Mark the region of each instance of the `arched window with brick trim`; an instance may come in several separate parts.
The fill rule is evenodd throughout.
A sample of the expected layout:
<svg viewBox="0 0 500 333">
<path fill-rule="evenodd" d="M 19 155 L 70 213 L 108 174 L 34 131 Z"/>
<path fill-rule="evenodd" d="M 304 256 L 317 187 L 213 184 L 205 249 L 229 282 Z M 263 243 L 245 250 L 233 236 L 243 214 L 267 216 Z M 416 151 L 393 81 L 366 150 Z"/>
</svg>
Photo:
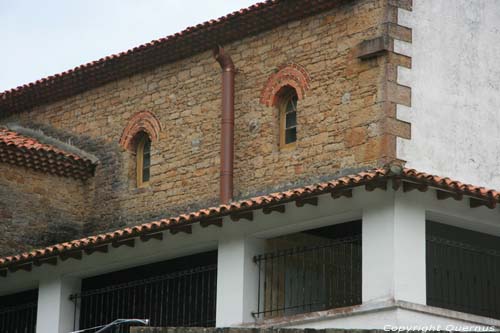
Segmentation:
<svg viewBox="0 0 500 333">
<path fill-rule="evenodd" d="M 268 107 L 273 107 L 278 109 L 279 125 L 279 144 L 280 148 L 293 148 L 296 144 L 297 138 L 299 137 L 297 129 L 297 111 L 298 101 L 303 99 L 310 86 L 310 77 L 306 70 L 298 64 L 294 63 L 289 63 L 278 68 L 277 72 L 273 73 L 268 79 L 264 86 L 261 93 L 260 102 Z"/>
<path fill-rule="evenodd" d="M 137 187 L 140 187 L 148 185 L 150 179 L 151 157 L 151 140 L 147 134 L 143 132 L 137 133 L 136 154 L 136 175 Z"/>
<path fill-rule="evenodd" d="M 281 148 L 291 148 L 295 146 L 297 139 L 297 110 L 298 98 L 296 90 L 292 87 L 286 86 L 281 89 L 278 95 L 278 101 L 277 105 L 279 114 L 279 143 Z"/>
<path fill-rule="evenodd" d="M 143 187 L 148 185 L 151 177 L 151 153 L 152 144 L 157 141 L 160 133 L 161 127 L 160 123 L 157 117 L 151 112 L 144 111 L 137 113 L 131 117 L 122 133 L 120 140 L 120 145 L 125 149 L 131 153 L 135 161 L 131 160 L 129 172 L 130 179 L 135 181 L 137 187 Z"/>
</svg>

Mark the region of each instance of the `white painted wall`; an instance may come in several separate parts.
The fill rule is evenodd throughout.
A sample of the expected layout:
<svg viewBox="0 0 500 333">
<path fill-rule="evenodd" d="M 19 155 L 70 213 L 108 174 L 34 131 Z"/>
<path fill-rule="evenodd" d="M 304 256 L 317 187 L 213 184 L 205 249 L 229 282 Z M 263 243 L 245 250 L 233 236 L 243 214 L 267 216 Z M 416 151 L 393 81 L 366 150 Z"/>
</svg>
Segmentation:
<svg viewBox="0 0 500 333">
<path fill-rule="evenodd" d="M 443 318 L 443 315 L 435 314 L 428 312 L 423 312 L 399 306 L 387 306 L 389 307 L 377 309 L 372 311 L 361 311 L 358 313 L 354 313 L 349 316 L 339 316 L 335 318 L 324 318 L 304 323 L 290 323 L 279 327 L 308 329 L 306 328 L 323 329 L 335 328 L 342 329 L 382 329 L 388 331 L 412 331 L 421 331 L 425 330 L 442 331 L 474 331 L 472 330 L 487 332 L 488 328 L 494 327 L 498 327 L 499 321 L 492 320 L 485 322 L 483 318 L 478 321 L 474 321 L 478 317 L 470 316 L 461 316 L 458 312 L 454 317 Z"/>
<path fill-rule="evenodd" d="M 77 319 L 74 315 L 75 311 L 74 304 L 69 298 L 70 295 L 79 292 L 81 287 L 81 280 L 76 278 L 56 277 L 47 276 L 42 278 L 39 285 L 36 333 L 66 333 L 72 331 Z M 75 326 L 76 330 L 79 327 Z"/>
<path fill-rule="evenodd" d="M 252 312 L 257 310 L 258 294 L 258 282 L 259 272 L 258 267 L 253 261 L 253 257 L 257 254 L 263 253 L 265 248 L 264 240 L 251 237 L 238 236 L 234 237 L 230 236 L 219 242 L 218 253 L 217 282 L 217 299 L 216 322 L 216 327 L 227 327 L 253 321 Z"/>
<path fill-rule="evenodd" d="M 399 10 L 399 24 L 413 28 L 413 41 L 411 45 L 397 41 L 395 45 L 395 51 L 412 56 L 412 70 L 400 68 L 398 72 L 398 80 L 400 84 L 410 86 L 412 90 L 412 108 L 398 106 L 398 118 L 411 123 L 411 140 L 398 139 L 397 152 L 399 158 L 407 161 L 408 166 L 424 171 L 450 177 L 470 183 L 495 188 L 500 188 L 500 6 L 500 0 L 413 0 L 413 12 Z"/>
<path fill-rule="evenodd" d="M 286 214 L 274 212 L 268 216 L 259 211 L 254 212 L 254 220 L 234 222 L 225 218 L 223 228 L 194 226 L 192 235 L 183 234 L 171 235 L 167 232 L 163 241 L 153 240 L 142 242 L 138 240 L 135 247 L 110 248 L 108 254 L 98 253 L 83 256 L 82 260 L 69 259 L 55 266 L 47 265 L 33 268 L 32 272 L 18 271 L 0 279 L 0 295 L 7 294 L 40 286 L 38 333 L 59 332 L 69 332 L 73 322 L 73 304 L 68 299 L 68 295 L 79 289 L 79 280 L 86 277 L 148 263 L 215 249 L 219 249 L 217 304 L 217 325 L 255 325 L 250 313 L 256 310 L 257 268 L 251 260 L 252 256 L 262 252 L 262 240 L 295 232 L 363 218 L 363 304 L 360 310 L 333 316 L 321 314 L 306 322 L 292 321 L 280 326 L 309 327 L 313 328 L 330 327 L 382 328 L 381 323 L 393 323 L 402 324 L 428 319 L 430 323 L 446 324 L 457 320 L 431 313 L 421 314 L 423 308 L 406 309 L 412 313 L 403 316 L 401 310 L 389 302 L 402 301 L 425 307 L 425 218 L 500 236 L 500 207 L 493 210 L 483 207 L 471 209 L 467 201 L 437 200 L 435 191 L 422 192 L 414 191 L 408 193 L 376 190 L 368 193 L 362 188 L 355 188 L 352 198 L 332 199 L 330 195 L 320 196 L 318 206 L 296 207 L 294 203 L 286 204 Z M 374 311 L 373 304 L 379 302 L 390 304 Z M 464 324 L 472 321 L 463 319 Z"/>
<path fill-rule="evenodd" d="M 363 209 L 362 228 L 362 301 L 363 303 L 393 299 L 394 295 L 394 200 L 393 193 L 389 193 L 391 194 L 383 204 L 377 205 L 371 202 Z"/>
<path fill-rule="evenodd" d="M 385 194 L 386 198 L 382 204 L 368 202 L 363 211 L 362 240 L 362 295 L 363 303 L 372 303 L 378 301 L 405 301 L 425 305 L 426 301 L 425 226 L 425 208 L 417 201 L 409 201 L 407 196 L 401 192 L 394 192 L 390 191 Z"/>
</svg>

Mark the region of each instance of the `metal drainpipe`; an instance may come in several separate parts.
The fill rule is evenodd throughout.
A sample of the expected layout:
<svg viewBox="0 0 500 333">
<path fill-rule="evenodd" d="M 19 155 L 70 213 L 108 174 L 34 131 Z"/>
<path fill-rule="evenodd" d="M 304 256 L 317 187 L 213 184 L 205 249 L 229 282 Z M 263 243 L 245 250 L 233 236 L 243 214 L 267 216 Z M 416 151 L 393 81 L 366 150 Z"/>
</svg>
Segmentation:
<svg viewBox="0 0 500 333">
<path fill-rule="evenodd" d="M 233 170 L 234 148 L 234 78 L 236 70 L 230 55 L 226 54 L 221 46 L 216 46 L 213 51 L 213 55 L 216 61 L 220 64 L 222 71 L 222 106 L 221 129 L 221 142 L 220 165 L 220 200 L 221 204 L 227 204 L 232 200 L 233 194 Z"/>
</svg>

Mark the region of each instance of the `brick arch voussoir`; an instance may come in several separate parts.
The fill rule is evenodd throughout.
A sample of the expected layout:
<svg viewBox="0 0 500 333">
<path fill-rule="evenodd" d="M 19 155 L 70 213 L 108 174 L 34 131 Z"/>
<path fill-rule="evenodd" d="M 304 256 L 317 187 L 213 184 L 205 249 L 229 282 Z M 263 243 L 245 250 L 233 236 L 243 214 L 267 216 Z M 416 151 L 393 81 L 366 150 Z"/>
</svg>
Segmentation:
<svg viewBox="0 0 500 333">
<path fill-rule="evenodd" d="M 148 111 L 142 111 L 134 114 L 128 122 L 123 131 L 119 142 L 122 147 L 126 149 L 132 149 L 132 144 L 133 140 L 138 133 L 143 132 L 148 134 L 152 142 L 154 142 L 158 140 L 161 129 L 161 125 L 157 117 L 152 113 Z"/>
<path fill-rule="evenodd" d="M 294 63 L 290 63 L 279 67 L 278 72 L 271 75 L 262 90 L 261 95 L 260 102 L 268 107 L 276 104 L 279 91 L 286 86 L 290 86 L 296 90 L 299 100 L 304 98 L 307 90 L 310 88 L 310 77 L 306 70 L 300 65 Z"/>
</svg>

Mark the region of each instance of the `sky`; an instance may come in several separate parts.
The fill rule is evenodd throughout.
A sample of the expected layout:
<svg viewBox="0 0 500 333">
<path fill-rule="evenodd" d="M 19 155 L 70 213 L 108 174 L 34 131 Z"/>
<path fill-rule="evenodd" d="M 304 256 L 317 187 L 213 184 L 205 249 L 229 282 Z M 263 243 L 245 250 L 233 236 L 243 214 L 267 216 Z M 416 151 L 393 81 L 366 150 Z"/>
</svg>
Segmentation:
<svg viewBox="0 0 500 333">
<path fill-rule="evenodd" d="M 42 0 L 0 0 L 0 92 L 4 91 L 112 54 L 120 52 L 159 38 L 167 36 L 199 23 L 225 15 L 258 2 L 258 0 Z"/>
</svg>

